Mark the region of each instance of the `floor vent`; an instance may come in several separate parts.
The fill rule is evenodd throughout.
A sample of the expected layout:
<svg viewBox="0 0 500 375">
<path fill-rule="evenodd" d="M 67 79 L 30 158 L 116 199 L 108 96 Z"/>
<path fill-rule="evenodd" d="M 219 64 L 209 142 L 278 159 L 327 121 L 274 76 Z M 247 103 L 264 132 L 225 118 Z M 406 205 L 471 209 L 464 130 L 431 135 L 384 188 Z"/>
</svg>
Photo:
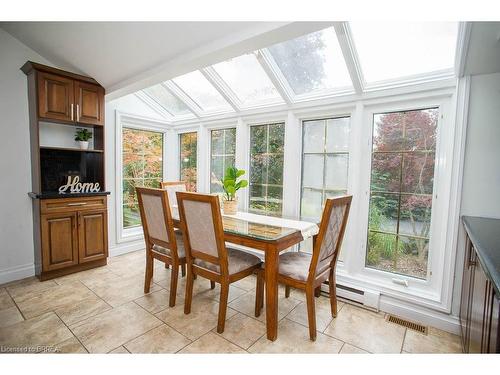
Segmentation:
<svg viewBox="0 0 500 375">
<path fill-rule="evenodd" d="M 417 323 L 412 322 L 402 318 L 392 315 L 388 314 L 386 319 L 387 321 L 407 328 L 424 334 L 427 335 L 428 328 L 427 327 Z"/>
</svg>

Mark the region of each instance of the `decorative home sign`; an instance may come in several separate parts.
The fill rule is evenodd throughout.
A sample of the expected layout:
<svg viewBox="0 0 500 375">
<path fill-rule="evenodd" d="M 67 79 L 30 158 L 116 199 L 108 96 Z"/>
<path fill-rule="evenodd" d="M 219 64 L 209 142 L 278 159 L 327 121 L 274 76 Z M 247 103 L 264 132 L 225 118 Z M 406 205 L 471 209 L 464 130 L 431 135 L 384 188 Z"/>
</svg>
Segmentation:
<svg viewBox="0 0 500 375">
<path fill-rule="evenodd" d="M 59 187 L 59 193 L 62 194 L 66 193 L 69 188 L 69 193 L 79 193 L 100 192 L 100 186 L 98 182 L 94 183 L 80 183 L 80 179 L 79 176 L 69 176 L 66 184 Z"/>
</svg>

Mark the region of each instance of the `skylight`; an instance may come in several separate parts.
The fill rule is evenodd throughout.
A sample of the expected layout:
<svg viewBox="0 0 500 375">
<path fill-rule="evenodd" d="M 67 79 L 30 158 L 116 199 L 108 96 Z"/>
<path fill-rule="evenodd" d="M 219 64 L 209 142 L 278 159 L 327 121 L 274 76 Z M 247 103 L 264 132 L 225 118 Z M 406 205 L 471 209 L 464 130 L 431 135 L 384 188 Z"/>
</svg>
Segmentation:
<svg viewBox="0 0 500 375">
<path fill-rule="evenodd" d="M 213 66 L 214 69 L 236 95 L 244 106 L 249 106 L 259 104 L 284 102 L 281 97 L 262 67 L 254 54 L 247 54 L 222 62 Z"/>
<path fill-rule="evenodd" d="M 330 28 L 309 34 L 281 43 L 269 47 L 268 50 L 272 56 L 276 64 L 296 95 L 301 95 L 315 93 L 323 91 L 331 91 L 340 89 L 351 88 L 352 84 L 335 32 L 333 28 Z"/>
<path fill-rule="evenodd" d="M 173 81 L 205 112 L 224 112 L 231 111 L 232 108 L 221 95 L 203 75 L 200 71 L 194 71 L 192 72 L 173 79 Z"/>
<path fill-rule="evenodd" d="M 365 80 L 368 83 L 390 80 L 453 68 L 458 28 L 458 24 L 454 22 L 364 22 L 349 22 Z"/>
<path fill-rule="evenodd" d="M 163 85 L 159 84 L 145 89 L 142 91 L 149 97 L 162 107 L 168 112 L 174 116 L 180 116 L 192 114 L 186 104 L 180 100 L 171 93 Z"/>
</svg>

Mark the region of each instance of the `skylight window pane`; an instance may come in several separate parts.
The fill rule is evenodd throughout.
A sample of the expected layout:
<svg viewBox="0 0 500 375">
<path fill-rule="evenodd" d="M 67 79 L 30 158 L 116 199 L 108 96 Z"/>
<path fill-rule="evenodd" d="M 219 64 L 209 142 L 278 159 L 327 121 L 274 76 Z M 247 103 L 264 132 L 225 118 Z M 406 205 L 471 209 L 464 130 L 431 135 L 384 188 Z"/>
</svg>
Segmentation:
<svg viewBox="0 0 500 375">
<path fill-rule="evenodd" d="M 281 97 L 269 78 L 259 63 L 254 54 L 247 54 L 220 63 L 212 66 L 233 91 L 244 105 L 249 105 L 270 102 L 282 102 Z"/>
<path fill-rule="evenodd" d="M 453 68 L 458 28 L 458 24 L 454 22 L 387 22 L 351 22 L 350 25 L 356 49 L 359 56 L 363 74 L 366 82 L 374 82 L 399 78 Z"/>
<path fill-rule="evenodd" d="M 323 30 L 302 36 L 295 39 L 271 46 L 268 49 L 280 70 L 288 82 L 293 91 L 298 95 L 313 93 L 321 91 L 330 91 L 342 88 L 349 88 L 353 86 L 335 33 L 334 28 L 328 28 Z"/>
<path fill-rule="evenodd" d="M 174 116 L 192 114 L 188 108 L 185 104 L 172 94 L 165 87 L 160 84 L 147 88 L 143 90 L 147 95 Z"/>
<path fill-rule="evenodd" d="M 173 79 L 173 80 L 186 94 L 190 96 L 192 100 L 196 102 L 203 111 L 215 112 L 222 111 L 229 111 L 232 109 L 220 94 L 203 75 L 200 71 L 195 71 Z"/>
</svg>

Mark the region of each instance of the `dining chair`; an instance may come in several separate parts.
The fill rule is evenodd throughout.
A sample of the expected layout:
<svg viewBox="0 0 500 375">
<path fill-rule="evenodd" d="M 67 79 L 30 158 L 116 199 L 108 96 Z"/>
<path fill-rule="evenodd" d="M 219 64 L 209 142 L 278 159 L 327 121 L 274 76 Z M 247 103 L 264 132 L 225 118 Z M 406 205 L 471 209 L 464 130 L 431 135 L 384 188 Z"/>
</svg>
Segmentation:
<svg viewBox="0 0 500 375">
<path fill-rule="evenodd" d="M 290 295 L 290 287 L 305 290 L 310 338 L 312 342 L 316 340 L 315 296 L 320 289 L 322 283 L 328 279 L 331 313 L 333 317 L 337 317 L 337 306 L 335 272 L 336 264 L 340 250 L 348 218 L 352 196 L 342 196 L 342 197 L 327 199 L 323 211 L 318 234 L 313 237 L 313 254 L 302 252 L 288 252 L 279 256 L 279 269 L 278 282 L 285 285 L 285 298 Z M 259 293 L 256 305 L 261 309 L 263 305 L 263 288 L 259 288 Z"/>
<path fill-rule="evenodd" d="M 186 260 L 185 249 L 183 243 L 182 232 L 174 230 L 174 228 L 167 191 L 160 189 L 136 187 L 142 224 L 146 246 L 146 263 L 144 293 L 149 293 L 154 268 L 153 265 L 154 259 L 164 262 L 167 265 L 171 265 L 171 272 L 169 306 L 171 307 L 175 306 L 178 275 L 178 270 L 180 266 L 185 268 Z"/>
<path fill-rule="evenodd" d="M 230 284 L 253 274 L 257 272 L 257 288 L 263 284 L 259 281 L 262 277 L 262 272 L 258 272 L 262 264 L 260 258 L 247 252 L 227 247 L 224 240 L 223 224 L 218 196 L 196 193 L 176 192 L 179 205 L 180 216 L 187 260 L 187 275 L 184 313 L 189 314 L 191 310 L 194 276 L 197 275 L 208 279 L 212 282 L 217 282 L 221 285 L 217 330 L 221 334 L 224 330 Z"/>
</svg>

